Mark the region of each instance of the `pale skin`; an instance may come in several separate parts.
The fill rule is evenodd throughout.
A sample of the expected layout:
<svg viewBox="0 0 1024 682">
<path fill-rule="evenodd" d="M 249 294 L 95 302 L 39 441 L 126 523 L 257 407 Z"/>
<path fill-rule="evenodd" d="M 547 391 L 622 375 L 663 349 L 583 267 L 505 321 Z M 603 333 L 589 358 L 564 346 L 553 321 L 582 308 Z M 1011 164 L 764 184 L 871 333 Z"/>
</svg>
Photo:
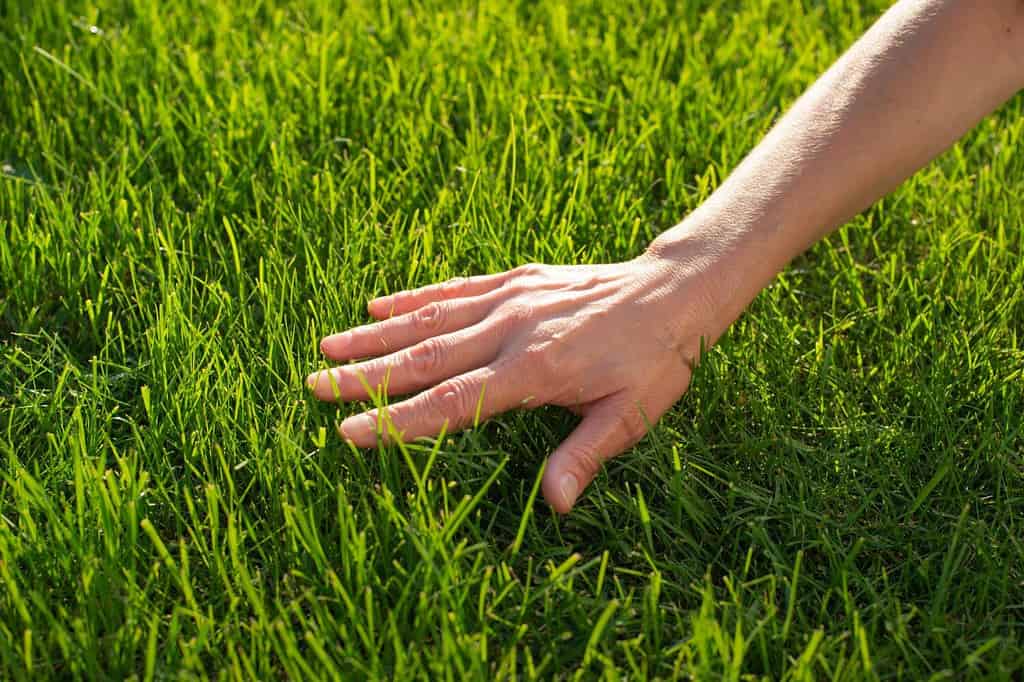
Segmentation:
<svg viewBox="0 0 1024 682">
<path fill-rule="evenodd" d="M 306 381 L 320 400 L 366 400 L 366 386 L 407 398 L 342 421 L 340 435 L 359 447 L 375 447 L 399 434 L 406 440 L 452 432 L 511 409 L 549 404 L 570 408 L 583 418 L 575 429 L 548 457 L 542 483 L 544 498 L 559 513 L 569 512 L 605 462 L 633 446 L 686 391 L 702 347 L 714 343 L 755 297 L 796 255 L 889 192 L 956 141 L 977 122 L 1024 87 L 1024 0 L 903 0 L 897 3 L 793 105 L 766 137 L 701 207 L 655 240 L 643 254 L 625 263 L 578 266 L 526 265 L 504 273 L 465 278 L 373 299 L 367 309 L 377 322 L 323 338 L 320 349 L 333 362 L 361 360 L 311 374 Z"/>
</svg>

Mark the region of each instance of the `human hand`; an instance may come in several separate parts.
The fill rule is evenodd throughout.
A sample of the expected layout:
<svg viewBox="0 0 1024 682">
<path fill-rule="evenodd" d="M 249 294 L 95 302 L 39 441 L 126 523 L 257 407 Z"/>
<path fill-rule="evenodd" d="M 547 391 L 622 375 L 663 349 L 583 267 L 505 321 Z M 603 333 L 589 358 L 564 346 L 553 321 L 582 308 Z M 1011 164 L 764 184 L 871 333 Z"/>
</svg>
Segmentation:
<svg viewBox="0 0 1024 682">
<path fill-rule="evenodd" d="M 549 458 L 542 485 L 545 498 L 556 511 L 566 514 L 606 461 L 635 444 L 687 389 L 703 338 L 713 342 L 725 327 L 716 323 L 705 259 L 696 254 L 680 260 L 651 252 L 629 262 L 606 265 L 566 266 L 526 265 L 504 273 L 465 278 L 373 299 L 367 309 L 378 322 L 323 338 L 320 349 L 332 361 L 364 360 L 311 374 L 306 380 L 319 400 L 367 400 L 367 386 L 391 395 L 419 394 L 386 407 L 386 420 L 380 429 L 378 409 L 346 418 L 339 426 L 341 435 L 359 447 L 373 447 L 392 438 L 387 422 L 406 440 L 467 428 L 475 422 L 514 408 L 560 405 L 582 416 L 582 421 Z"/>
</svg>

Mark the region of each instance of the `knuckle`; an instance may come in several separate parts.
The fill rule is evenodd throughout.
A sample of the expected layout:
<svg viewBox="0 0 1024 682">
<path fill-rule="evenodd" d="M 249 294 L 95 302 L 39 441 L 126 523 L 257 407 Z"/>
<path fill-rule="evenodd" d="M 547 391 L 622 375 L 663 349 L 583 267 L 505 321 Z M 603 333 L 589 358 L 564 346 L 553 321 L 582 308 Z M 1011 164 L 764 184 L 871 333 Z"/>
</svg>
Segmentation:
<svg viewBox="0 0 1024 682">
<path fill-rule="evenodd" d="M 440 419 L 448 422 L 450 430 L 465 428 L 468 424 L 474 412 L 470 392 L 462 382 L 451 380 L 439 385 L 427 392 L 426 397 L 430 411 L 436 414 Z"/>
<path fill-rule="evenodd" d="M 523 284 L 521 280 L 515 279 L 511 279 L 501 284 L 501 290 L 507 295 L 514 298 L 526 293 L 527 293 L 529 288 Z"/>
<path fill-rule="evenodd" d="M 442 327 L 447 313 L 447 307 L 437 302 L 431 302 L 421 308 L 414 313 L 414 321 L 418 328 L 423 331 L 428 332 L 436 331 Z"/>
<path fill-rule="evenodd" d="M 643 439 L 647 432 L 647 424 L 640 414 L 632 411 L 620 414 L 618 418 L 619 422 L 619 427 L 627 443 L 627 447 L 631 447 Z"/>
<path fill-rule="evenodd" d="M 528 372 L 537 377 L 543 382 L 549 381 L 558 375 L 560 365 L 551 343 L 529 345 L 522 353 L 522 360 Z"/>
<path fill-rule="evenodd" d="M 541 267 L 538 263 L 528 263 L 516 267 L 512 272 L 518 276 L 529 276 L 538 274 Z"/>
<path fill-rule="evenodd" d="M 598 324 L 607 322 L 612 316 L 612 311 L 610 305 L 594 305 L 587 311 L 588 315 L 588 322 Z"/>
<path fill-rule="evenodd" d="M 503 323 L 507 326 L 515 326 L 530 319 L 533 312 L 532 306 L 528 302 L 518 300 L 509 302 L 501 306 L 500 311 L 500 317 Z"/>
<path fill-rule="evenodd" d="M 579 481 L 589 481 L 596 477 L 600 471 L 602 464 L 592 452 L 582 449 L 578 449 L 570 452 L 571 467 Z"/>
<path fill-rule="evenodd" d="M 408 351 L 410 363 L 413 370 L 417 375 L 422 376 L 429 375 L 435 372 L 442 364 L 445 355 L 443 345 L 434 338 L 416 345 Z"/>
<path fill-rule="evenodd" d="M 441 284 L 441 292 L 447 297 L 457 297 L 463 294 L 467 289 L 469 281 L 467 277 L 457 277 Z"/>
</svg>

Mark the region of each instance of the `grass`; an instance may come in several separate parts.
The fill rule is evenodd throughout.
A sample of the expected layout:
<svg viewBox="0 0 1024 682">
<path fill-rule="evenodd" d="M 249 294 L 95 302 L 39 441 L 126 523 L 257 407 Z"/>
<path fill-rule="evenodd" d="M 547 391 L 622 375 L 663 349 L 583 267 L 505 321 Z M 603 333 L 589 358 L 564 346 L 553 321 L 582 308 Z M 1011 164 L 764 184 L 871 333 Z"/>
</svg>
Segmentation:
<svg viewBox="0 0 1024 682">
<path fill-rule="evenodd" d="M 1024 667 L 1024 206 L 1024 102 L 1018 97 L 909 183 L 795 262 L 755 303 L 700 366 L 690 392 L 634 451 L 610 464 L 571 517 L 557 519 L 537 496 L 538 468 L 573 420 L 555 409 L 510 414 L 467 433 L 378 453 L 350 451 L 332 432 L 348 408 L 311 403 L 301 379 L 319 365 L 318 337 L 365 321 L 366 298 L 460 274 L 492 272 L 526 262 L 606 262 L 627 258 L 701 202 L 792 101 L 883 9 L 884 2 L 479 2 L 354 3 L 204 0 L 10 0 L 0 13 L 0 678 L 673 678 L 872 679 L 1012 678 Z"/>
</svg>

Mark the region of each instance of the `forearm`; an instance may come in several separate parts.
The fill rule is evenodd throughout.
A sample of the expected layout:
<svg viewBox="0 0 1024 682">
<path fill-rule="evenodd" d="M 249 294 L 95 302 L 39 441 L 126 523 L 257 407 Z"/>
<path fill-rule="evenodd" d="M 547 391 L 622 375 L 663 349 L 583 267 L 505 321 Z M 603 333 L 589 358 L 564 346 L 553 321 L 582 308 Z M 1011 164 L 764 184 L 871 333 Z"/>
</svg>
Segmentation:
<svg viewBox="0 0 1024 682">
<path fill-rule="evenodd" d="M 651 252 L 667 257 L 686 252 L 695 239 L 709 244 L 725 266 L 717 269 L 716 302 L 725 325 L 709 332 L 716 337 L 794 256 L 889 192 L 950 145 L 986 115 L 1024 86 L 1024 1 L 904 0 L 893 7 L 827 72 L 801 98 L 708 201 L 678 226 L 666 232 L 652 244 Z"/>
</svg>

